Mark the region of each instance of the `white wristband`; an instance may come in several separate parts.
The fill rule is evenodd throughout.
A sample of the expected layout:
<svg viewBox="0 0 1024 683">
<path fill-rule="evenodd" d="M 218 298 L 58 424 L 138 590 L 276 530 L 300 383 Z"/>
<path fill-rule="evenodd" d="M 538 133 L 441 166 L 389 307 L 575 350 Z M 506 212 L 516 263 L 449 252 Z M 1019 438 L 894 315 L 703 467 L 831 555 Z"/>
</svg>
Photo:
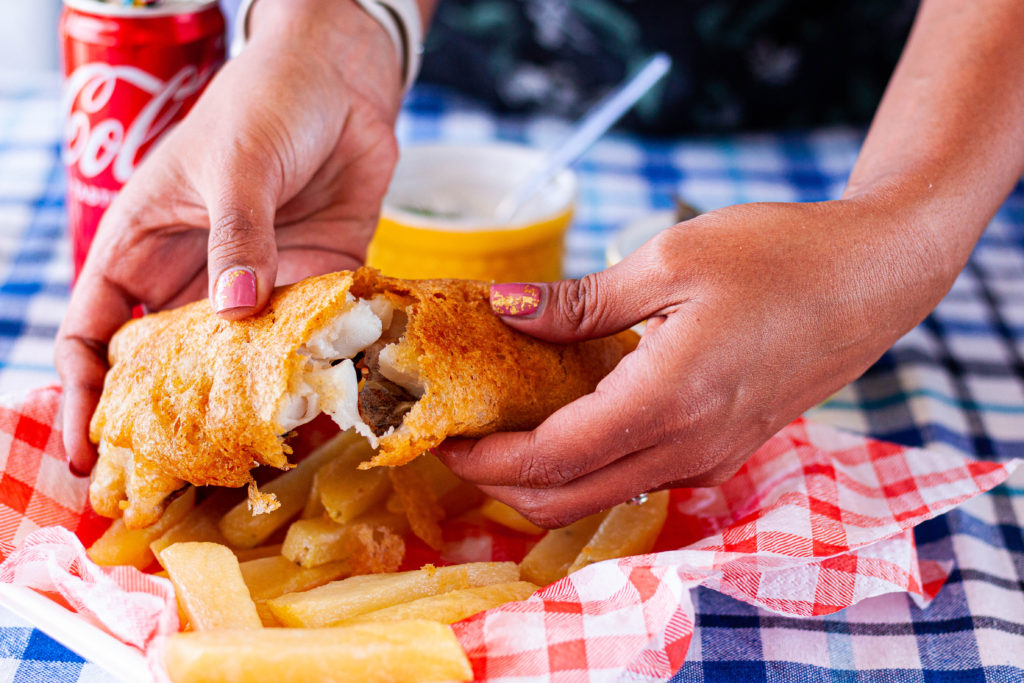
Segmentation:
<svg viewBox="0 0 1024 683">
<path fill-rule="evenodd" d="M 415 80 L 421 65 L 423 32 L 419 8 L 415 0 L 354 0 L 360 7 L 381 24 L 393 42 L 402 70 L 404 90 L 408 90 Z M 245 45 L 249 35 L 248 20 L 255 0 L 242 0 L 237 13 L 230 49 L 231 56 L 237 56 Z"/>
</svg>

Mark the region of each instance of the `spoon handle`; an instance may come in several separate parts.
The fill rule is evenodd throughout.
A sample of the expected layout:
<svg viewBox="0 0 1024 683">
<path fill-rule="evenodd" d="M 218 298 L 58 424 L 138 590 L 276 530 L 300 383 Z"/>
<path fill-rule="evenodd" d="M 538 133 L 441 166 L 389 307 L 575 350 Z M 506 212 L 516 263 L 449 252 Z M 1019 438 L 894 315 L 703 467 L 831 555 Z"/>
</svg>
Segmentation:
<svg viewBox="0 0 1024 683">
<path fill-rule="evenodd" d="M 667 73 L 671 66 L 671 60 L 665 53 L 657 53 L 626 83 L 610 93 L 589 111 L 577 126 L 575 132 L 546 157 L 543 165 L 498 204 L 494 211 L 494 217 L 499 224 L 507 223 L 529 199 L 533 197 L 550 179 L 580 156 L 620 118 L 659 80 Z"/>
</svg>

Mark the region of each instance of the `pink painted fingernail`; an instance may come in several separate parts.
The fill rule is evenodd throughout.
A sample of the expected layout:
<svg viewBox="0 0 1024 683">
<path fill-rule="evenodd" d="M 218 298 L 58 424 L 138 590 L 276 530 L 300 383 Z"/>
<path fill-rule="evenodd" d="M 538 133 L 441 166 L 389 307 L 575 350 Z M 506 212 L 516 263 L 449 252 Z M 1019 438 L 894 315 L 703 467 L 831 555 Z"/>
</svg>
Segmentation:
<svg viewBox="0 0 1024 683">
<path fill-rule="evenodd" d="M 241 307 L 252 307 L 256 305 L 256 282 L 254 270 L 247 267 L 232 267 L 222 272 L 217 279 L 214 296 L 214 308 L 218 313 Z"/>
<path fill-rule="evenodd" d="M 490 304 L 492 309 L 496 314 L 504 316 L 524 317 L 536 313 L 540 306 L 542 297 L 541 289 L 537 285 L 526 283 L 503 283 L 492 285 L 490 289 Z"/>
<path fill-rule="evenodd" d="M 74 463 L 69 460 L 68 465 L 69 470 L 75 477 L 80 478 L 85 478 L 90 476 L 90 472 L 84 472 L 77 467 Z"/>
</svg>

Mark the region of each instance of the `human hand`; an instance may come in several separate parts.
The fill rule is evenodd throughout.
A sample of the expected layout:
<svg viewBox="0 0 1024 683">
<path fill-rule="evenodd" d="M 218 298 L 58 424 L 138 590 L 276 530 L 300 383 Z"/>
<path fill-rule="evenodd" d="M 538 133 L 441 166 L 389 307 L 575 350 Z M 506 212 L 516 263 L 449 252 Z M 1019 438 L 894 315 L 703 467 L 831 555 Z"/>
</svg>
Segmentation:
<svg viewBox="0 0 1024 683">
<path fill-rule="evenodd" d="M 264 307 L 274 286 L 317 274 L 361 265 L 398 154 L 393 128 L 401 93 L 400 67 L 391 41 L 378 23 L 353 3 L 316 0 L 262 0 L 253 8 L 251 40 L 240 56 L 226 64 L 182 123 L 144 160 L 104 216 L 58 334 L 54 358 L 64 389 L 63 412 L 64 443 L 73 472 L 88 474 L 97 456 L 88 439 L 88 424 L 100 396 L 107 365 L 107 342 L 138 304 L 152 311 L 176 306 L 210 295 L 213 307 L 226 319 L 242 318 Z"/>
<path fill-rule="evenodd" d="M 952 284 L 958 265 L 939 263 L 931 237 L 879 198 L 862 197 L 818 204 L 750 204 L 715 211 L 666 230 L 616 266 L 582 279 L 541 285 L 539 309 L 502 319 L 517 330 L 558 343 L 606 336 L 648 319 L 641 343 L 591 393 L 557 411 L 532 432 L 499 433 L 477 440 L 449 440 L 436 451 L 453 471 L 544 527 L 554 528 L 654 489 L 718 485 L 728 479 L 763 442 L 794 418 L 864 372 L 899 337 L 925 316 Z"/>
</svg>

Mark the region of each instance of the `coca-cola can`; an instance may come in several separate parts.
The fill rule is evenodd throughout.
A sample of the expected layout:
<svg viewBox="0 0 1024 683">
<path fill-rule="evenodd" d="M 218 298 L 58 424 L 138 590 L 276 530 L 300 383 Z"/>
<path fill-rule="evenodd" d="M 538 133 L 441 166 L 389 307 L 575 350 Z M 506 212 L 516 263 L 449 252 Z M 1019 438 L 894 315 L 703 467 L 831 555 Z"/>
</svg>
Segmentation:
<svg viewBox="0 0 1024 683">
<path fill-rule="evenodd" d="M 148 150 L 186 114 L 225 58 L 225 22 L 215 0 L 168 0 L 153 6 L 136 7 L 97 0 L 65 0 L 59 27 L 65 78 L 62 100 L 64 119 L 62 155 L 68 174 L 67 206 L 75 279 L 79 274 L 102 215 Z"/>
</svg>

